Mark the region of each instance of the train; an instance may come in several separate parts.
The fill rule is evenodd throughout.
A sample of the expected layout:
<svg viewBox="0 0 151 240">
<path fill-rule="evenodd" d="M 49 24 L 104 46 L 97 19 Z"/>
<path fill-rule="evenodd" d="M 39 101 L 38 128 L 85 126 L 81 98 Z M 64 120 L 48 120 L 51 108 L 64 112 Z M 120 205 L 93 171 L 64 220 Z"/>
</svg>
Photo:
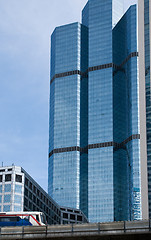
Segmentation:
<svg viewBox="0 0 151 240">
<path fill-rule="evenodd" d="M 0 227 L 9 226 L 40 226 L 47 225 L 46 218 L 43 212 L 0 212 Z"/>
</svg>

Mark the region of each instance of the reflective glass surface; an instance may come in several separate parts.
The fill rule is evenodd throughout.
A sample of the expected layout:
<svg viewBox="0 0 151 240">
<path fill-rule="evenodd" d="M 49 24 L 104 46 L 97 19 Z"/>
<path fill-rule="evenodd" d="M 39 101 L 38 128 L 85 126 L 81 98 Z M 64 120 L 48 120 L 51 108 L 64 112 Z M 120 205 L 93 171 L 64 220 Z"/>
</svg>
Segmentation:
<svg viewBox="0 0 151 240">
<path fill-rule="evenodd" d="M 145 27 L 144 25 L 145 35 L 145 71 L 146 89 L 146 114 L 147 140 L 147 152 L 148 170 L 148 185 L 149 203 L 149 216 L 151 219 L 151 89 L 150 70 L 150 22 L 149 7 L 150 7 L 149 5 L 151 4 L 149 0 L 144 0 L 144 21 Z"/>
<path fill-rule="evenodd" d="M 4 203 L 10 203 L 11 199 L 11 195 L 9 194 L 5 195 L 4 196 Z"/>
<path fill-rule="evenodd" d="M 3 208 L 4 213 L 5 212 L 9 212 L 10 210 L 10 205 L 4 205 Z"/>
<path fill-rule="evenodd" d="M 124 220 L 128 219 L 133 220 L 138 220 L 142 218 L 141 205 L 141 182 L 140 159 L 140 139 L 134 139 L 126 144 L 122 149 L 115 149 L 114 154 L 114 191 L 115 213 L 115 220 Z M 139 92 L 138 69 L 138 59 L 136 56 L 131 58 L 123 64 L 122 68 L 118 71 L 114 68 L 114 78 L 113 82 L 114 112 L 113 116 L 114 122 L 114 141 L 119 143 L 122 142 L 129 137 L 135 134 L 140 134 L 139 117 Z M 137 51 L 137 12 L 136 5 L 129 7 L 129 9 L 113 30 L 113 48 L 114 52 L 113 59 L 115 64 L 119 65 L 132 53 Z"/>
<path fill-rule="evenodd" d="M 15 194 L 14 198 L 14 202 L 17 203 L 21 203 L 22 199 L 22 196 L 18 195 Z"/>
<path fill-rule="evenodd" d="M 84 185 L 80 178 L 80 152 L 76 151 L 68 152 L 67 148 L 72 147 L 83 147 L 87 145 L 87 130 L 88 126 L 87 121 L 87 79 L 86 77 L 81 80 L 81 74 L 71 74 L 73 75 L 66 74 L 66 76 L 55 78 L 50 85 L 50 114 L 49 137 L 49 153 L 55 149 L 63 149 L 58 153 L 54 153 L 49 157 L 48 182 L 49 182 L 48 187 L 49 194 L 61 205 L 78 208 L 80 207 L 80 191 L 83 195 L 83 188 L 87 191 L 87 165 L 86 170 L 82 171 L 81 175 L 85 182 Z M 88 68 L 87 43 L 87 36 L 88 38 L 87 28 L 79 23 L 73 23 L 65 26 L 57 27 L 52 35 L 51 42 L 51 79 L 57 74 L 78 70 L 84 72 Z M 87 210 L 87 197 L 81 197 L 83 203 L 82 205 L 85 209 L 85 214 Z M 81 166 L 88 161 L 84 159 L 81 164 Z M 80 137 L 80 131 L 82 134 Z"/>
<path fill-rule="evenodd" d="M 14 211 L 21 211 L 21 209 L 22 211 L 21 206 L 18 206 L 14 205 Z"/>
<path fill-rule="evenodd" d="M 6 184 L 4 190 L 5 188 L 5 192 L 11 192 L 11 184 Z"/>
<path fill-rule="evenodd" d="M 141 219 L 141 209 L 140 144 L 139 136 L 140 132 L 139 119 L 139 102 L 138 98 L 139 86 L 138 76 L 137 37 L 137 11 L 135 5 L 130 8 L 121 19 L 123 12 L 123 0 L 89 0 L 82 12 L 82 24 L 75 23 L 55 28 L 51 38 L 51 69 L 50 100 L 49 145 L 48 187 L 50 195 L 61 205 L 79 208 L 88 216 L 90 222 L 99 222 Z"/>
<path fill-rule="evenodd" d="M 22 189 L 22 186 L 20 185 L 15 185 L 15 192 L 17 193 L 21 193 Z"/>
</svg>

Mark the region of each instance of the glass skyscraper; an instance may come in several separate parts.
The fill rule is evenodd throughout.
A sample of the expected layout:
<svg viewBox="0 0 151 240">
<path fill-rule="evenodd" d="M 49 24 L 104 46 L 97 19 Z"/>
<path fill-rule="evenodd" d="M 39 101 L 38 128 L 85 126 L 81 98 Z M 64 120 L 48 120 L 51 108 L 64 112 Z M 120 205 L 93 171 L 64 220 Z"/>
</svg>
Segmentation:
<svg viewBox="0 0 151 240">
<path fill-rule="evenodd" d="M 143 38 L 141 44 L 142 48 L 142 52 L 144 63 L 143 62 L 144 71 L 145 85 L 146 93 L 145 98 L 146 96 L 146 121 L 147 149 L 147 155 L 148 175 L 148 191 L 149 211 L 149 216 L 151 219 L 151 70 L 150 66 L 151 56 L 151 50 L 150 46 L 151 42 L 151 23 L 150 25 L 151 17 L 151 1 L 149 0 L 140 0 L 138 1 L 140 10 L 141 21 L 140 26 L 142 22 L 141 30 Z"/>
<path fill-rule="evenodd" d="M 76 23 L 58 27 L 54 30 L 51 40 L 51 69 L 50 92 L 50 116 L 49 151 L 48 190 L 50 195 L 61 205 L 79 208 L 86 214 L 91 222 L 98 222 L 142 219 L 143 207 L 141 169 L 142 160 L 141 157 L 141 146 L 145 143 L 141 139 L 140 128 L 141 121 L 140 120 L 141 109 L 139 100 L 140 95 L 138 37 L 138 25 L 137 21 L 138 15 L 136 5 L 131 6 L 123 16 L 123 0 L 89 0 L 84 8 L 82 12 L 82 24 Z"/>
</svg>

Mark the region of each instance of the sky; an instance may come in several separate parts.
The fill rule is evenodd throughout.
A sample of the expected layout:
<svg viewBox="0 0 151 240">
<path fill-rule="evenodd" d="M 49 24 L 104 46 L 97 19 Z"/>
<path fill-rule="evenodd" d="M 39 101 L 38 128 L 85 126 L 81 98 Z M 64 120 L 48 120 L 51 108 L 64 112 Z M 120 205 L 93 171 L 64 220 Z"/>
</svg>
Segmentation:
<svg viewBox="0 0 151 240">
<path fill-rule="evenodd" d="M 81 11 L 87 0 L 0 0 L 0 166 L 11 166 L 12 164 L 23 167 L 47 192 L 48 145 L 49 133 L 49 93 L 50 81 L 49 77 L 50 73 L 50 36 L 56 26 L 74 22 L 81 21 Z M 136 3 L 136 0 L 125 0 L 124 6 L 125 10 L 132 4 Z"/>
</svg>

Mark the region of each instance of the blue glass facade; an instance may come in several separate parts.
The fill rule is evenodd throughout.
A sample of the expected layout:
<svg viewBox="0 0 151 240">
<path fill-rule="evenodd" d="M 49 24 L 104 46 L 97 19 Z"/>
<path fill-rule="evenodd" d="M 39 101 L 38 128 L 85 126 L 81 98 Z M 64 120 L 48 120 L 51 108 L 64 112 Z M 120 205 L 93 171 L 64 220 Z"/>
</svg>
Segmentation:
<svg viewBox="0 0 151 240">
<path fill-rule="evenodd" d="M 114 142 L 120 143 L 132 136 L 136 136 L 140 134 L 139 111 L 139 92 L 138 69 L 138 59 L 136 55 L 138 51 L 137 32 L 137 12 L 136 5 L 129 7 L 129 9 L 113 30 L 113 47 L 114 53 L 113 58 L 114 64 L 119 66 L 122 62 L 122 68 L 118 70 L 114 69 L 113 91 L 114 107 L 113 106 L 114 112 L 113 116 L 114 122 L 113 134 L 114 136 Z M 114 149 L 114 193 L 115 215 L 115 220 L 119 219 L 123 220 L 128 219 L 141 219 L 142 215 L 141 210 L 141 184 L 140 139 L 133 139 L 128 142 L 120 149 Z M 129 60 L 124 62 L 125 59 L 132 54 L 136 57 L 129 58 Z"/>
<path fill-rule="evenodd" d="M 148 193 L 149 199 L 148 197 L 149 203 L 149 216 L 151 219 L 151 89 L 150 70 L 150 19 L 151 15 L 150 14 L 150 4 L 151 4 L 149 0 L 144 0 L 144 28 L 145 34 L 144 32 L 145 42 L 145 73 L 146 91 L 146 116 L 147 140 L 147 153 L 148 171 Z"/>
<path fill-rule="evenodd" d="M 50 93 L 49 160 L 48 181 L 49 194 L 61 205 L 79 208 L 86 214 L 91 222 L 98 222 L 141 219 L 142 215 L 141 206 L 141 189 L 140 156 L 139 98 L 138 63 L 137 30 L 137 12 L 136 5 L 130 7 L 123 17 L 123 1 L 119 0 L 89 0 L 82 12 L 82 24 L 78 23 L 74 23 L 56 28 L 52 35 L 51 44 L 51 70 Z"/>
<path fill-rule="evenodd" d="M 87 76 L 84 76 L 81 80 L 81 76 L 79 73 L 87 69 L 88 54 L 87 53 L 87 36 L 88 38 L 87 28 L 78 23 L 75 23 L 56 28 L 52 36 L 51 59 L 51 78 L 50 97 L 50 127 L 49 150 L 50 154 L 49 163 L 49 193 L 59 204 L 76 208 L 80 208 L 80 197 L 81 199 L 81 205 L 84 200 L 85 213 L 87 210 L 85 202 L 87 200 L 87 168 L 83 166 L 87 164 L 87 154 L 85 153 L 80 154 L 77 148 L 84 147 L 87 143 L 87 90 Z M 66 73 L 66 75 L 63 74 L 53 80 L 53 77 L 61 73 Z M 54 149 L 60 149 L 56 153 L 53 152 Z M 80 188 L 82 188 L 82 193 L 80 196 Z"/>
</svg>

